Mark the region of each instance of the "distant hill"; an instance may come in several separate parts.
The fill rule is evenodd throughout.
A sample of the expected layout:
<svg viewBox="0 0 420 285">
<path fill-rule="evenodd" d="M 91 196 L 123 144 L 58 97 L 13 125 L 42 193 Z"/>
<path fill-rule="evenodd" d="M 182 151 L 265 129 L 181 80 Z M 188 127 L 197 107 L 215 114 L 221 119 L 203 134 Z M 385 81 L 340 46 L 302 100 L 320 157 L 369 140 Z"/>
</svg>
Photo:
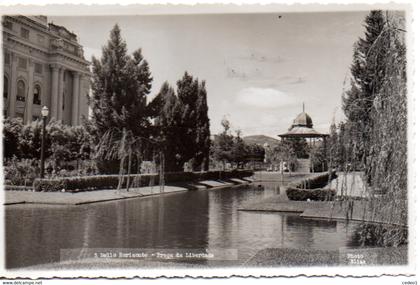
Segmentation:
<svg viewBox="0 0 420 285">
<path fill-rule="evenodd" d="M 268 136 L 262 135 L 253 135 L 251 136 L 247 136 L 243 137 L 243 140 L 248 144 L 257 144 L 262 146 L 266 143 L 268 143 L 269 146 L 272 147 L 276 145 L 281 141 Z"/>
</svg>

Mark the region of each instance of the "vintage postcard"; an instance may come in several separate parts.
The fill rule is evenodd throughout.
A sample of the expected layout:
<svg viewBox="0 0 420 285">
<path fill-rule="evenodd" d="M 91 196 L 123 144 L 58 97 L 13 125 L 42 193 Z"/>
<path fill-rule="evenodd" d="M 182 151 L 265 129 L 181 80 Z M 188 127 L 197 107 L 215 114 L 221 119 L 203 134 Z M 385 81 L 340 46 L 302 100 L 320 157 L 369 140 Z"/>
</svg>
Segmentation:
<svg viewBox="0 0 420 285">
<path fill-rule="evenodd" d="M 247 276 L 407 276 L 407 282 L 415 282 L 416 256 L 415 197 L 414 81 L 413 6 L 398 2 L 394 3 L 360 4 L 288 4 L 128 5 L 1 5 L 2 111 L 2 251 L 1 278 L 31 278 L 200 276 L 206 277 Z"/>
</svg>

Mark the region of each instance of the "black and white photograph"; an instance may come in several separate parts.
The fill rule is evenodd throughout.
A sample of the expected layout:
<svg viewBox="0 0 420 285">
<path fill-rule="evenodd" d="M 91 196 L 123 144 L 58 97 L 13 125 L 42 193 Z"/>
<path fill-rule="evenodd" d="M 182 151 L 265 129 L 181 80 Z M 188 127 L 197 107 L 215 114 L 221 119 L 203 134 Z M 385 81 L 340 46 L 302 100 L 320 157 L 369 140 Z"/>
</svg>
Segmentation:
<svg viewBox="0 0 420 285">
<path fill-rule="evenodd" d="M 309 5 L 258 7 L 211 5 L 185 7 L 165 5 L 149 9 L 145 6 L 70 6 L 4 6 L 1 13 L 3 118 L 2 123 L 2 204 L 3 278 L 12 278 L 158 276 L 195 276 L 280 276 L 314 275 L 371 276 L 383 274 L 413 276 L 393 284 L 416 284 L 415 270 L 414 189 L 413 88 L 412 8 L 410 4 L 326 6 Z"/>
</svg>

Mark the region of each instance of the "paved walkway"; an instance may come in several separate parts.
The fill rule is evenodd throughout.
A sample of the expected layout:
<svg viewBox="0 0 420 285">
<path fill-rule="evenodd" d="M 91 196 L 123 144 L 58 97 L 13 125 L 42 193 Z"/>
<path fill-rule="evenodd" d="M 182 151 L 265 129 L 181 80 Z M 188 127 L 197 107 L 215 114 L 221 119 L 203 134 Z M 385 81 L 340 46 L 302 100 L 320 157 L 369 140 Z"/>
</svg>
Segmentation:
<svg viewBox="0 0 420 285">
<path fill-rule="evenodd" d="M 368 195 L 366 184 L 364 180 L 362 172 L 350 172 L 352 173 L 337 172 L 337 178 L 332 180 L 329 184 L 323 188 L 331 188 L 336 189 L 338 197 L 339 196 L 362 197 L 367 197 Z"/>
<path fill-rule="evenodd" d="M 130 188 L 128 192 L 124 189 L 118 190 L 110 189 L 106 190 L 89 191 L 73 193 L 65 192 L 43 192 L 21 191 L 13 191 L 11 190 L 5 191 L 5 205 L 29 203 L 43 204 L 66 205 L 76 205 L 124 199 L 140 197 L 154 195 L 158 195 L 186 191 L 190 189 L 212 189 L 230 187 L 234 186 L 234 183 L 219 181 L 201 181 L 196 184 L 186 185 L 185 187 L 181 186 L 164 186 L 162 193 L 159 186 L 134 188 Z M 235 179 L 236 184 L 249 184 L 251 182 L 239 179 Z"/>
<path fill-rule="evenodd" d="M 343 220 L 364 221 L 380 223 L 395 224 L 402 225 L 398 215 L 392 216 L 388 215 L 386 207 L 382 207 L 378 204 L 375 208 L 372 203 L 366 200 L 342 201 L 331 201 L 327 202 L 321 201 L 294 201 L 284 200 L 284 197 L 279 195 L 273 195 L 275 196 L 268 197 L 258 202 L 242 204 L 237 210 L 248 211 L 284 212 L 289 212 L 300 213 L 300 216 L 307 218 Z"/>
<path fill-rule="evenodd" d="M 256 182 L 282 182 L 287 183 L 309 177 L 319 175 L 319 173 L 301 173 L 295 172 L 291 173 L 285 172 L 282 177 L 281 171 L 280 172 L 279 172 L 257 171 L 259 172 L 255 172 L 253 177 Z"/>
<path fill-rule="evenodd" d="M 132 188 L 127 192 L 125 189 L 119 190 L 108 190 L 90 191 L 74 193 L 50 192 L 11 191 L 5 191 L 5 205 L 25 203 L 50 204 L 58 204 L 75 205 L 114 200 L 124 199 L 138 197 L 161 194 L 159 186 L 150 187 Z M 189 190 L 187 188 L 172 186 L 165 186 L 163 193 L 170 193 Z"/>
</svg>

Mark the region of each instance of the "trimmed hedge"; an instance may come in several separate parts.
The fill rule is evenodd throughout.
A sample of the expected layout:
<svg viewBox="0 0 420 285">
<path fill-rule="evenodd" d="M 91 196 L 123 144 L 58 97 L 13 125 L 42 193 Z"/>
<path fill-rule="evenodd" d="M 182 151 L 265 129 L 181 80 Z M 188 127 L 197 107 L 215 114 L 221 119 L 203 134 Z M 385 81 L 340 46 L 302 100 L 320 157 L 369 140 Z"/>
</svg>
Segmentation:
<svg viewBox="0 0 420 285">
<path fill-rule="evenodd" d="M 305 179 L 298 181 L 299 182 L 289 184 L 289 187 L 293 188 L 306 189 L 311 189 L 322 188 L 326 186 L 328 184 L 329 180 L 331 180 L 337 177 L 336 172 L 335 170 L 331 172 L 331 176 L 330 178 L 330 173 L 323 173 L 319 175 Z"/>
<path fill-rule="evenodd" d="M 7 191 L 33 191 L 33 190 L 32 186 L 27 186 L 11 185 L 4 185 L 4 189 Z"/>
<path fill-rule="evenodd" d="M 333 200 L 336 194 L 336 190 L 334 189 L 306 189 L 292 188 L 288 188 L 286 191 L 287 196 L 289 200 L 298 201 L 306 201 L 309 199 L 313 201 L 329 201 Z"/>
<path fill-rule="evenodd" d="M 326 201 L 333 200 L 336 194 L 336 189 L 323 189 L 323 187 L 327 185 L 330 180 L 337 177 L 335 170 L 331 173 L 325 173 L 312 177 L 298 181 L 299 182 L 289 184 L 286 190 L 286 194 L 290 200 L 299 201 L 305 201 L 309 199 L 316 201 Z"/>
<path fill-rule="evenodd" d="M 97 190 L 108 189 L 116 189 L 118 185 L 119 175 L 99 175 L 95 176 L 67 177 L 52 179 L 36 179 L 33 184 L 34 191 L 41 192 L 58 192 L 64 190 L 68 192 L 73 192 Z M 234 170 L 232 171 L 219 171 L 197 172 L 175 172 L 165 173 L 165 184 L 184 182 L 192 182 L 204 180 L 215 180 L 233 178 L 240 178 L 252 176 L 254 172 L 246 170 Z M 159 174 L 134 174 L 129 176 L 131 181 L 130 187 L 141 187 L 153 185 L 158 185 L 159 181 Z M 126 181 L 127 177 L 125 174 L 124 181 Z M 123 183 L 123 187 L 125 187 L 125 183 Z"/>
</svg>

